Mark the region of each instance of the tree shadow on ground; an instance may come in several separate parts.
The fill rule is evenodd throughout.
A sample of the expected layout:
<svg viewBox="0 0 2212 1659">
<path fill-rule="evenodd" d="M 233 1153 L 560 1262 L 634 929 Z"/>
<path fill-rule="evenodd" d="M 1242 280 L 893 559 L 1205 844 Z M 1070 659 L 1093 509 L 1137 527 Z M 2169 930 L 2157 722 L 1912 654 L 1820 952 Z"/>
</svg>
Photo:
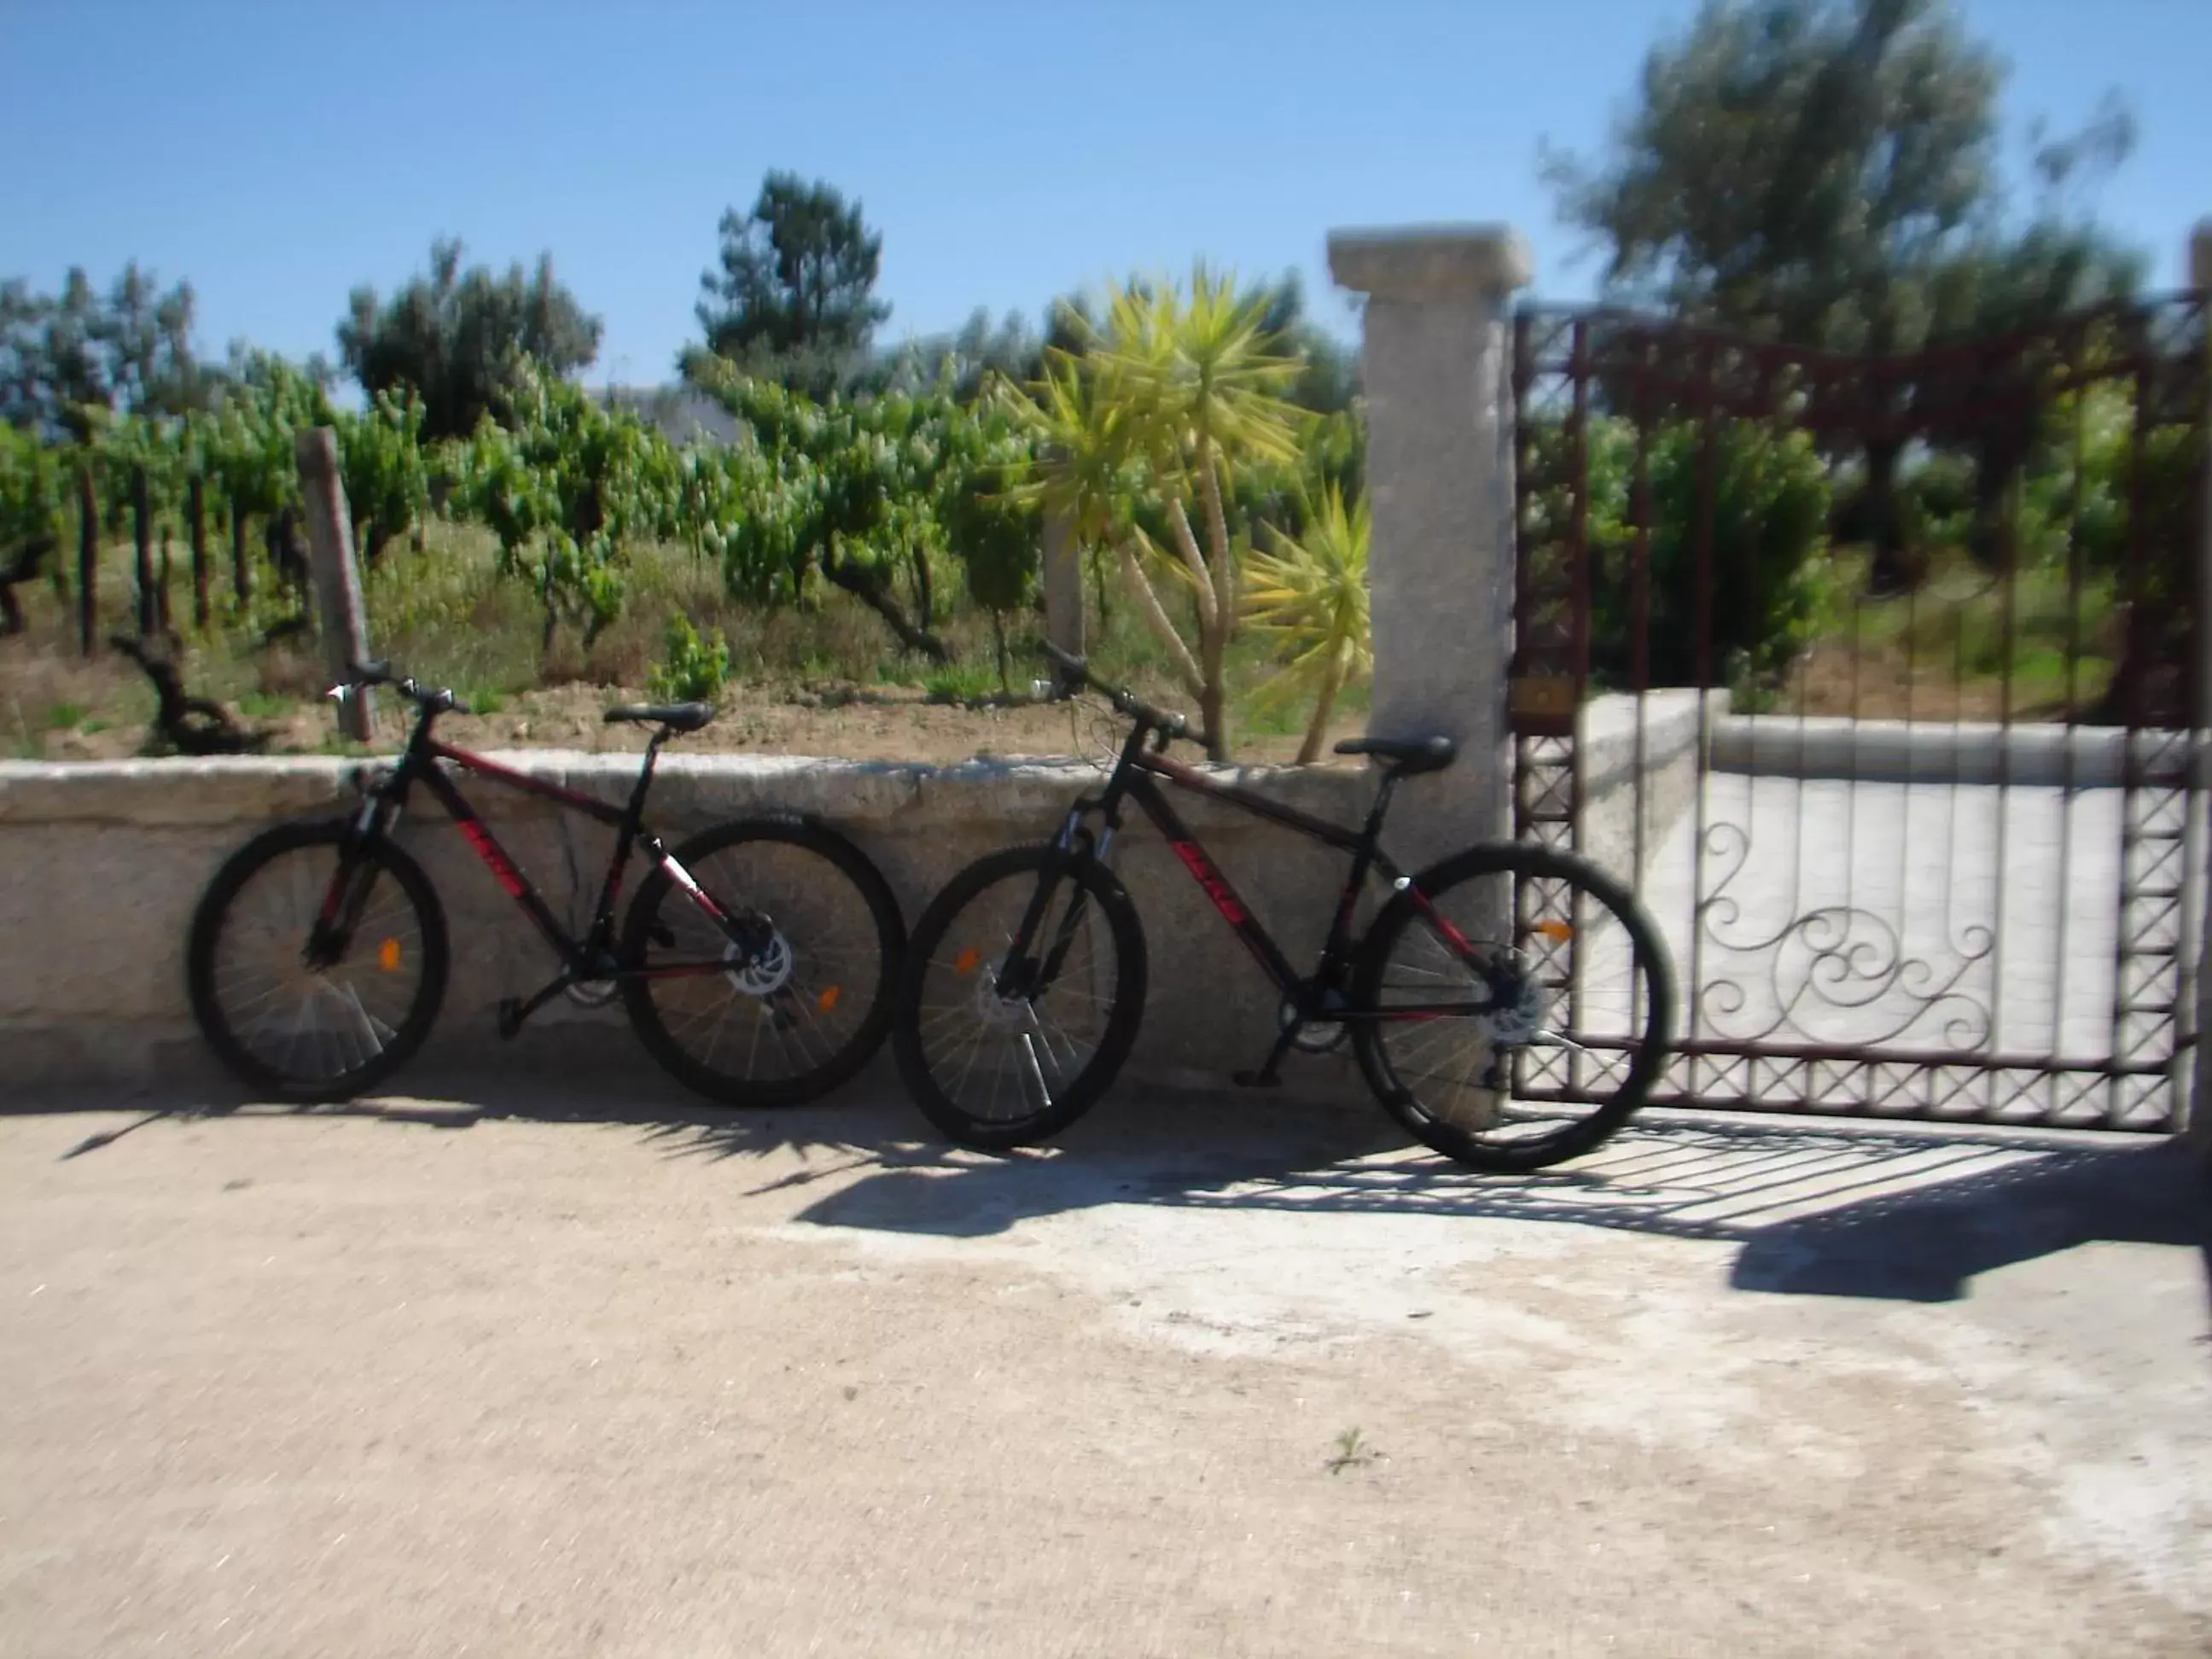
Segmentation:
<svg viewBox="0 0 2212 1659">
<path fill-rule="evenodd" d="M 2164 1142 L 1889 1123 L 1705 1118 L 1655 1110 L 1586 1159 L 1528 1176 L 1482 1176 L 1414 1147 L 1372 1106 L 1296 1104 L 1127 1086 L 1051 1146 L 997 1158 L 946 1147 L 912 1110 L 881 1065 L 825 1102 L 791 1110 L 718 1110 L 649 1072 L 608 1079 L 526 1063 L 493 1073 L 434 1072 L 410 1080 L 410 1092 L 343 1106 L 273 1109 L 210 1095 L 88 1137 L 63 1157 L 83 1157 L 155 1121 L 337 1114 L 456 1130 L 497 1118 L 617 1128 L 673 1157 L 797 1164 L 744 1189 L 750 1196 L 828 1183 L 793 1218 L 822 1226 L 960 1237 L 994 1237 L 1031 1218 L 1111 1205 L 1521 1220 L 1738 1244 L 1729 1283 L 1747 1291 L 1937 1302 L 1961 1298 L 1977 1274 L 2103 1240 L 2197 1249 L 2212 1274 L 2212 1183 L 2187 1152 Z M 114 1110 L 112 1097 L 75 1105 Z"/>
</svg>

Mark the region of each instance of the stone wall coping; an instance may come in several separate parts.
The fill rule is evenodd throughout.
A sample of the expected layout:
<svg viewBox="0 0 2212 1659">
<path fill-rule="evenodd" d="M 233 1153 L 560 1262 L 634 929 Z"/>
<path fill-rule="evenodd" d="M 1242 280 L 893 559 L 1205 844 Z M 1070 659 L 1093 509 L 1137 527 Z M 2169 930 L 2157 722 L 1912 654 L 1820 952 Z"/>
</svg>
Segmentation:
<svg viewBox="0 0 2212 1659">
<path fill-rule="evenodd" d="M 647 814 L 672 818 L 763 810 L 784 800 L 793 808 L 867 822 L 927 805 L 1009 817 L 1062 806 L 1075 793 L 1103 783 L 1107 769 L 1082 757 L 993 757 L 944 764 L 771 755 L 678 753 L 662 757 Z M 348 797 L 355 774 L 392 757 L 249 757 L 77 762 L 0 761 L 0 823 L 102 823 L 184 825 L 245 822 L 312 811 Z M 1208 775 L 1329 815 L 1357 817 L 1371 800 L 1375 775 L 1351 769 L 1200 765 Z M 610 799 L 623 799 L 634 783 L 640 759 L 635 753 L 531 749 L 482 751 L 507 769 Z M 489 781 L 474 785 L 471 794 L 486 807 L 533 804 Z M 1208 804 L 1191 796 L 1190 806 L 1203 813 Z"/>
<path fill-rule="evenodd" d="M 1383 228 L 1351 228 L 1329 233 L 1327 252 L 1332 277 L 1341 287 L 1385 299 L 1427 300 L 1478 295 L 1504 295 L 1528 284 L 1533 277 L 1533 259 L 1526 240 L 1509 225 L 1485 224 L 1434 224 Z"/>
</svg>

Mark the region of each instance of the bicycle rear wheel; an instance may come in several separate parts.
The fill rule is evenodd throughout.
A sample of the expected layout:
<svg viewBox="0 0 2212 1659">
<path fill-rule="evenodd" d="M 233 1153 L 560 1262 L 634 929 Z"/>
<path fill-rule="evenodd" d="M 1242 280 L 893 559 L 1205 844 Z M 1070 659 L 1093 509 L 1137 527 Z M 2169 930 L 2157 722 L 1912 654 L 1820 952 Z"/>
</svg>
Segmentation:
<svg viewBox="0 0 2212 1659">
<path fill-rule="evenodd" d="M 623 996 L 635 1030 L 656 1061 L 684 1085 L 713 1099 L 739 1107 L 783 1107 L 811 1102 L 854 1076 L 873 1054 L 885 1036 L 905 931 L 896 901 L 878 871 L 851 842 L 823 825 L 799 818 L 763 817 L 718 825 L 680 844 L 672 854 L 720 909 L 763 936 L 757 951 L 744 950 L 660 868 L 641 888 L 624 922 Z"/>
<path fill-rule="evenodd" d="M 186 950 L 188 992 L 196 1022 L 217 1056 L 241 1081 L 286 1101 L 325 1102 L 351 1098 L 387 1078 L 420 1048 L 434 1021 L 446 988 L 448 963 L 446 924 L 434 890 L 417 863 L 388 840 L 348 850 L 354 832 L 349 823 L 280 825 L 251 840 L 221 867 L 195 911 Z M 310 963 L 307 948 L 319 917 L 354 918 L 337 959 Z"/>
<path fill-rule="evenodd" d="M 918 923 L 899 988 L 891 1041 L 902 1078 L 921 1111 L 954 1143 L 984 1150 L 1004 1150 L 1046 1139 L 1082 1116 L 1110 1085 L 1133 1044 L 1144 1007 L 1147 972 L 1145 940 L 1134 907 L 1111 872 L 1091 860 L 1070 866 L 1049 843 L 1003 848 L 954 876 Z M 1018 959 L 1012 948 L 1024 916 L 1041 897 L 1040 917 Z"/>
<path fill-rule="evenodd" d="M 1534 845 L 1472 848 L 1419 876 L 1379 914 L 1362 944 L 1352 981 L 1354 1051 L 1376 1097 L 1411 1134 L 1439 1152 L 1476 1169 L 1506 1173 L 1529 1171 L 1589 1152 L 1616 1132 L 1642 1104 L 1663 1064 L 1674 1014 L 1674 985 L 1667 953 L 1651 921 L 1629 891 L 1599 868 L 1571 854 Z"/>
</svg>

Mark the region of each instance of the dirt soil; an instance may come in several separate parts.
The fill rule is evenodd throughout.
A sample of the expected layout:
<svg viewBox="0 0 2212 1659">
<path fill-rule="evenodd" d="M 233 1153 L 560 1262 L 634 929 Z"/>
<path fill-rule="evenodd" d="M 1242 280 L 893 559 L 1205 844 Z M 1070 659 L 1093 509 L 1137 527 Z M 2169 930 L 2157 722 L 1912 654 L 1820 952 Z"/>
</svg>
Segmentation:
<svg viewBox="0 0 2212 1659">
<path fill-rule="evenodd" d="M 771 683 L 730 687 L 712 726 L 678 740 L 680 752 L 751 752 L 945 763 L 985 756 L 1110 754 L 1122 728 L 1095 698 L 1072 703 L 973 707 L 935 701 L 917 687 Z M 126 665 L 47 656 L 0 662 L 0 687 L 26 714 L 17 746 L 27 738 L 44 759 L 125 759 L 147 751 L 153 700 Z M 635 726 L 605 724 L 603 711 L 611 704 L 650 701 L 644 689 L 568 684 L 525 693 L 489 714 L 453 714 L 440 720 L 441 737 L 462 746 L 482 749 L 543 747 L 633 751 L 643 749 L 647 733 Z M 331 747 L 335 725 L 329 705 L 304 702 L 278 717 L 238 715 L 241 726 L 268 734 L 268 753 L 314 753 Z M 1237 759 L 1252 763 L 1287 763 L 1297 754 L 1302 734 L 1245 733 L 1237 739 Z M 404 735 L 400 702 L 386 692 L 379 697 L 379 741 L 395 747 Z M 36 732 L 41 713 L 60 706 L 112 714 Z M 1364 731 L 1361 716 L 1338 720 L 1331 741 Z"/>
<path fill-rule="evenodd" d="M 2047 1153 L 1973 1142 L 1636 1130 L 1589 1164 L 1538 1180 L 1480 1181 L 1397 1148 L 1370 1109 L 1286 1120 L 1261 1108 L 1110 1102 L 1050 1154 L 1000 1161 L 941 1155 L 887 1088 L 794 1115 L 707 1115 L 646 1083 L 613 1097 L 520 1083 L 332 1113 L 193 1112 L 179 1099 L 0 1115 L 0 1646 L 20 1659 L 137 1655 L 2201 1655 L 2212 1650 L 2212 1438 L 2200 1203 L 2161 1153 Z"/>
</svg>

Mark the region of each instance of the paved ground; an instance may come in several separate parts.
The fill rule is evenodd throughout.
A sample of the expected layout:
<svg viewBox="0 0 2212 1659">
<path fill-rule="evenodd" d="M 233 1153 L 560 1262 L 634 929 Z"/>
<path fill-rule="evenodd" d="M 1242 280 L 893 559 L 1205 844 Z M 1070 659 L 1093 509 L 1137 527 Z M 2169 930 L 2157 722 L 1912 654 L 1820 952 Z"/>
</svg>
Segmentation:
<svg viewBox="0 0 2212 1659">
<path fill-rule="evenodd" d="M 2212 1388 L 2206 1191 L 2172 1154 L 1654 1126 L 1572 1170 L 1524 1182 L 1477 1180 L 1380 1144 L 1366 1115 L 1281 1123 L 1251 1108 L 1109 1105 L 1054 1156 L 1001 1163 L 937 1158 L 888 1103 L 712 1122 L 656 1094 L 622 1104 L 522 1089 L 340 1115 L 27 1113 L 0 1117 L 0 1643 L 9 1655 L 562 1655 L 2201 1654 L 2212 1650 Z"/>
</svg>

